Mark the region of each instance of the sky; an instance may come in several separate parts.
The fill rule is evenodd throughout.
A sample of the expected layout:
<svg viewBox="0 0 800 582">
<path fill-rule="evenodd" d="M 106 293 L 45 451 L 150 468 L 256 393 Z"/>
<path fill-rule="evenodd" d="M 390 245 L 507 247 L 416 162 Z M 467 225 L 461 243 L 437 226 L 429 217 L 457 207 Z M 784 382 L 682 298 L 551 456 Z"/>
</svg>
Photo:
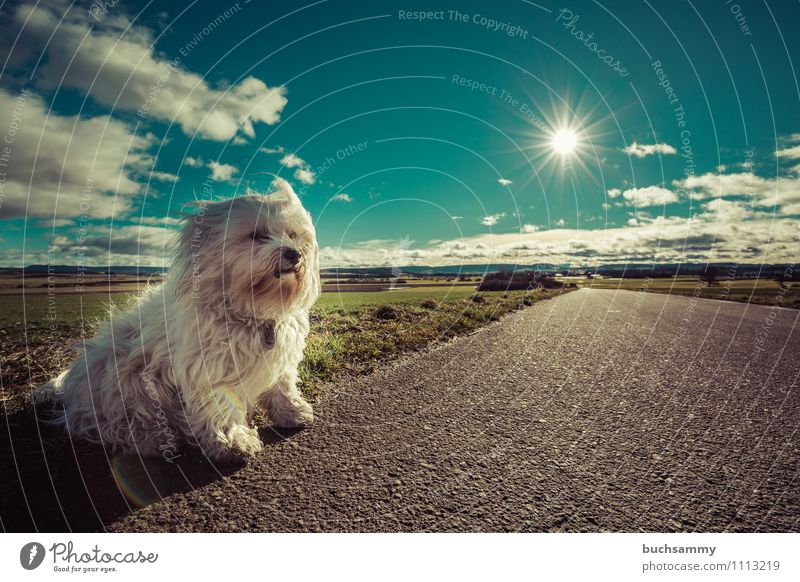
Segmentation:
<svg viewBox="0 0 800 582">
<path fill-rule="evenodd" d="M 5 2 L 0 10 L 0 265 L 15 267 L 31 264 L 168 266 L 181 216 L 195 198 L 216 199 L 270 190 L 275 175 L 290 181 L 315 221 L 323 267 L 481 264 L 490 262 L 574 264 L 709 262 L 770 263 L 797 260 L 800 206 L 800 39 L 795 33 L 800 14 L 798 2 L 714 1 L 427 1 L 191 2 L 55 2 Z"/>
</svg>

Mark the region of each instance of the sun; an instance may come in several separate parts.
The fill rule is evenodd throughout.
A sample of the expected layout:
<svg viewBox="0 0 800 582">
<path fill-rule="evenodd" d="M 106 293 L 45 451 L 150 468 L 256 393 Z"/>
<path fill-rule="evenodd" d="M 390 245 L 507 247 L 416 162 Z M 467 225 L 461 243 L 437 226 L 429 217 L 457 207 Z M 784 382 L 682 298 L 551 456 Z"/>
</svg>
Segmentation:
<svg viewBox="0 0 800 582">
<path fill-rule="evenodd" d="M 550 144 L 553 150 L 560 155 L 565 156 L 572 154 L 577 147 L 578 141 L 576 133 L 570 129 L 565 128 L 556 131 L 552 136 Z"/>
</svg>

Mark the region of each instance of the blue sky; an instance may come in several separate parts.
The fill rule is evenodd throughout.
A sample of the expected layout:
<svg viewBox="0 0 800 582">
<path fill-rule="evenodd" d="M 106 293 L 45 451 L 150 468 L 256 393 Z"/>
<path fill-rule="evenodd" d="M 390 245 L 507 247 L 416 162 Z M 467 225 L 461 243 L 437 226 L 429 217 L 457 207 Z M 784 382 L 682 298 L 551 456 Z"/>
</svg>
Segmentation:
<svg viewBox="0 0 800 582">
<path fill-rule="evenodd" d="M 0 242 L 6 267 L 34 263 L 167 265 L 178 215 L 193 198 L 236 196 L 250 188 L 267 191 L 274 173 L 291 181 L 316 221 L 324 266 L 568 262 L 572 263 L 722 261 L 757 263 L 795 261 L 800 209 L 800 95 L 795 63 L 800 59 L 800 41 L 793 32 L 800 19 L 800 4 L 787 2 L 524 2 L 359 2 L 330 0 L 305 3 L 230 2 L 89 4 L 11 2 L 2 7 L 0 98 L 4 150 L 0 148 Z"/>
</svg>

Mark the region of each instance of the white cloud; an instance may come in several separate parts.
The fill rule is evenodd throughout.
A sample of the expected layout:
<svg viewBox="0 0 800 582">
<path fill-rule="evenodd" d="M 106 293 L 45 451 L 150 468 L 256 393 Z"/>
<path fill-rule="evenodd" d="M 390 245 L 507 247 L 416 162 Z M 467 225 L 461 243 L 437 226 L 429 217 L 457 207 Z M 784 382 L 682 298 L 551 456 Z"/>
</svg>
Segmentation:
<svg viewBox="0 0 800 582">
<path fill-rule="evenodd" d="M 514 183 L 510 180 L 502 178 L 500 178 L 499 180 L 498 178 L 498 183 L 503 186 L 507 186 L 512 184 Z"/>
<path fill-rule="evenodd" d="M 635 210 L 637 211 L 627 213 L 631 216 L 626 223 L 629 226 L 636 226 L 650 223 L 655 219 L 652 215 L 646 212 Z"/>
<path fill-rule="evenodd" d="M 789 204 L 782 206 L 781 211 L 783 214 L 790 215 L 796 215 L 800 214 L 800 203 L 792 203 L 794 204 Z"/>
<path fill-rule="evenodd" d="M 74 262 L 80 257 L 87 265 L 98 264 L 130 265 L 135 264 L 163 266 L 169 263 L 174 249 L 173 238 L 175 234 L 174 228 L 147 225 L 115 226 L 112 231 L 105 225 L 89 226 L 87 236 L 82 241 L 68 233 L 56 235 L 50 242 L 57 261 L 68 263 Z"/>
<path fill-rule="evenodd" d="M 636 157 L 641 158 L 651 155 L 659 154 L 662 155 L 669 155 L 676 154 L 677 150 L 672 146 L 666 143 L 644 144 L 639 144 L 635 141 L 621 151 L 623 152 Z"/>
<path fill-rule="evenodd" d="M 797 233 L 800 229 L 800 220 L 788 218 L 774 220 L 770 213 L 753 211 L 742 201 L 711 200 L 693 217 L 654 217 L 637 212 L 632 226 L 576 230 L 559 228 L 534 232 L 489 233 L 447 241 L 436 241 L 415 251 L 420 258 L 406 256 L 409 264 L 444 265 L 492 262 L 505 262 L 521 264 L 575 262 L 592 265 L 611 262 L 640 261 L 682 262 L 687 261 L 783 262 L 796 260 Z M 333 249 L 328 247 L 322 255 L 325 267 L 352 265 L 385 266 L 386 253 L 378 240 L 369 244 Z"/>
<path fill-rule="evenodd" d="M 34 222 L 34 226 L 40 228 L 48 228 L 52 229 L 75 225 L 76 221 L 73 219 L 45 219 Z"/>
<path fill-rule="evenodd" d="M 280 163 L 288 168 L 307 167 L 308 165 L 305 160 L 293 153 L 288 153 L 281 158 Z"/>
<path fill-rule="evenodd" d="M 280 154 L 285 153 L 286 149 L 282 146 L 277 146 L 279 147 L 273 148 L 263 147 L 258 150 L 261 152 L 267 154 Z"/>
<path fill-rule="evenodd" d="M 796 159 L 800 158 L 800 145 L 797 145 L 785 148 L 776 151 L 776 157 L 783 158 Z"/>
<path fill-rule="evenodd" d="M 203 167 L 205 164 L 203 160 L 199 157 L 195 158 L 195 157 L 186 156 L 183 162 L 185 166 L 192 167 Z"/>
<path fill-rule="evenodd" d="M 232 179 L 234 175 L 238 173 L 238 169 L 232 165 L 219 163 L 215 161 L 210 161 L 207 166 L 211 171 L 211 178 L 215 181 L 228 181 Z"/>
<path fill-rule="evenodd" d="M 626 190 L 622 193 L 624 199 L 638 207 L 645 207 L 676 203 L 679 201 L 678 195 L 673 191 L 657 186 L 650 186 L 642 188 L 634 188 Z"/>
<path fill-rule="evenodd" d="M 340 201 L 349 203 L 353 201 L 352 197 L 349 194 L 345 193 L 340 193 L 335 195 L 329 200 L 334 201 Z"/>
<path fill-rule="evenodd" d="M 293 174 L 295 179 L 306 185 L 313 185 L 316 181 L 316 176 L 311 168 L 310 164 L 296 154 L 295 153 L 287 152 L 283 146 L 279 146 L 276 148 L 259 148 L 261 152 L 269 154 L 284 154 L 280 160 L 280 164 L 287 168 L 295 169 Z"/>
<path fill-rule="evenodd" d="M 553 222 L 554 225 L 560 227 L 565 225 L 566 223 L 565 219 L 561 218 L 559 218 Z"/>
<path fill-rule="evenodd" d="M 688 190 L 693 190 L 705 197 L 740 196 L 751 196 L 765 190 L 768 186 L 768 181 L 750 172 L 727 174 L 715 174 L 709 173 L 697 176 L 690 176 L 685 179 L 673 181 L 673 185 Z"/>
<path fill-rule="evenodd" d="M 149 30 L 133 24 L 117 9 L 113 17 L 108 15 L 100 21 L 91 19 L 85 7 L 77 5 L 67 10 L 67 3 L 53 2 L 47 5 L 24 2 L 10 10 L 0 31 L 3 53 L 13 52 L 15 66 L 31 65 L 43 50 L 47 54 L 37 70 L 37 84 L 46 89 L 73 88 L 106 106 L 138 113 L 142 117 L 177 124 L 188 136 L 197 133 L 205 138 L 220 141 L 232 139 L 239 133 L 252 138 L 255 134 L 254 123 L 276 124 L 287 101 L 284 87 L 269 88 L 263 81 L 251 76 L 234 85 L 213 87 L 199 75 L 184 69 L 154 49 L 154 40 Z"/>
<path fill-rule="evenodd" d="M 140 224 L 147 225 L 170 227 L 176 227 L 181 224 L 182 224 L 182 220 L 179 218 L 164 216 L 166 217 L 148 216 L 144 216 L 139 219 Z"/>
<path fill-rule="evenodd" d="M 295 178 L 304 184 L 309 185 L 313 185 L 316 181 L 316 177 L 313 171 L 307 168 L 299 168 L 295 170 L 294 175 Z"/>
<path fill-rule="evenodd" d="M 158 181 L 171 182 L 177 182 L 179 178 L 178 176 L 167 172 L 153 171 L 150 174 L 151 179 Z"/>
<path fill-rule="evenodd" d="M 721 224 L 735 224 L 740 221 L 746 220 L 755 216 L 754 212 L 748 209 L 739 202 L 716 198 L 702 205 L 707 212 L 709 217 L 713 217 Z"/>
<path fill-rule="evenodd" d="M 463 216 L 455 215 L 451 215 L 450 218 L 454 221 L 458 221 L 463 219 Z"/>
<path fill-rule="evenodd" d="M 674 180 L 673 185 L 689 191 L 692 198 L 696 200 L 702 200 L 710 198 L 733 197 L 748 197 L 753 205 L 767 207 L 778 206 L 781 212 L 785 214 L 793 214 L 792 209 L 795 205 L 800 204 L 800 176 L 777 176 L 773 178 L 764 178 L 749 172 L 741 172 L 729 174 L 706 174 L 698 176 L 691 176 L 683 180 Z"/>
<path fill-rule="evenodd" d="M 481 223 L 486 226 L 493 226 L 497 224 L 499 220 L 506 216 L 506 212 L 494 214 L 492 215 L 488 215 L 481 218 Z"/>
<path fill-rule="evenodd" d="M 51 112 L 41 98 L 30 92 L 22 99 L 0 88 L 0 127 L 20 126 L 13 136 L 13 144 L 3 144 L 11 149 L 0 204 L 0 218 L 27 215 L 60 219 L 85 215 L 89 217 L 102 218 L 128 213 L 133 206 L 135 196 L 145 193 L 142 183 L 155 162 L 148 151 L 154 144 L 153 136 L 135 135 L 129 125 L 107 116 L 87 117 L 61 116 Z"/>
<path fill-rule="evenodd" d="M 622 190 L 618 188 L 612 188 L 607 191 L 607 193 L 609 198 L 615 198 L 619 196 L 622 192 Z"/>
<path fill-rule="evenodd" d="M 536 225 L 529 224 L 525 224 L 521 226 L 520 232 L 525 233 L 531 233 L 536 232 L 540 230 L 538 226 Z"/>
</svg>

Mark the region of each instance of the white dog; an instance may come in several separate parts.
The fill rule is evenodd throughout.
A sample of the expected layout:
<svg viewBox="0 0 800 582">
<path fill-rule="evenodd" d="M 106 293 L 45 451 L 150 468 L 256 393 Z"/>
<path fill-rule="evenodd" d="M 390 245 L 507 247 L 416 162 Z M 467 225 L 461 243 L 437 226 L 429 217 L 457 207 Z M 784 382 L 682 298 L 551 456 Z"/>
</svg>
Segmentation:
<svg viewBox="0 0 800 582">
<path fill-rule="evenodd" d="M 163 284 L 146 291 L 132 309 L 111 316 L 97 336 L 79 346 L 83 352 L 68 369 L 40 389 L 37 395 L 62 401 L 65 414 L 59 420 L 71 434 L 135 454 L 152 455 L 174 449 L 176 433 L 199 445 L 213 459 L 223 460 L 255 454 L 263 447 L 256 430 L 248 424 L 256 405 L 262 406 L 276 427 L 307 427 L 313 420 L 312 409 L 297 390 L 298 370 L 309 329 L 309 310 L 320 294 L 318 251 L 312 219 L 287 181 L 276 179 L 277 190 L 269 195 L 249 195 L 222 201 L 198 203 L 198 212 L 188 217 L 180 236 L 175 258 Z"/>
</svg>

